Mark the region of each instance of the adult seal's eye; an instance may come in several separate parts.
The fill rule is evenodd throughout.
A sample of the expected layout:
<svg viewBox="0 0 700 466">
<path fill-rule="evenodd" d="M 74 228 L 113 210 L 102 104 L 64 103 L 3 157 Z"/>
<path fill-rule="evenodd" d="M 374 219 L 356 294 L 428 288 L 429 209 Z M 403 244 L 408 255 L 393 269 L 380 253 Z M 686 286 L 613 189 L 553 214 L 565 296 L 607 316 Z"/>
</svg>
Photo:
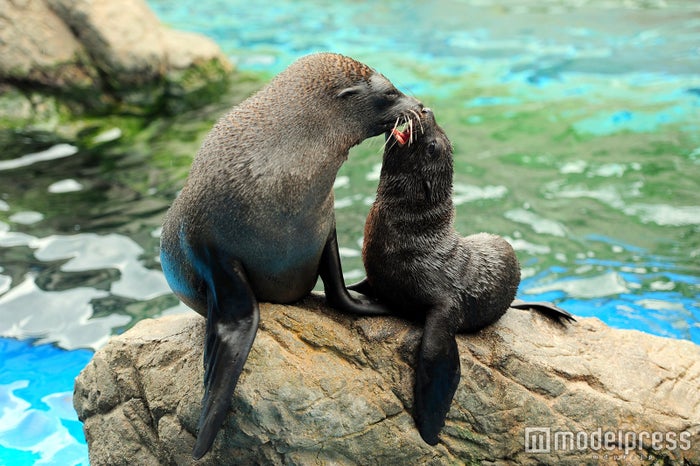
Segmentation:
<svg viewBox="0 0 700 466">
<path fill-rule="evenodd" d="M 436 142 L 432 141 L 434 142 L 429 143 L 427 150 L 428 150 L 428 154 L 432 156 L 433 155 L 434 155 L 436 148 Z"/>
</svg>

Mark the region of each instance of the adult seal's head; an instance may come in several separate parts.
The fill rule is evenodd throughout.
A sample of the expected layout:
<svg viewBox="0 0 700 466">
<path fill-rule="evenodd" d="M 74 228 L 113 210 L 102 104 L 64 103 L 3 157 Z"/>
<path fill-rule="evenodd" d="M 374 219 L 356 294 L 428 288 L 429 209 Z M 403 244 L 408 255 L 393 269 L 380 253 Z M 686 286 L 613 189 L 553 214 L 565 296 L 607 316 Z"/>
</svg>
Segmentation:
<svg viewBox="0 0 700 466">
<path fill-rule="evenodd" d="M 369 137 L 378 135 L 388 130 L 401 115 L 407 116 L 423 107 L 417 100 L 400 92 L 386 77 L 364 64 L 345 56 L 336 54 L 317 54 L 301 58 L 282 73 L 269 86 L 278 91 L 284 90 L 296 94 L 292 96 L 284 95 L 288 109 L 300 106 L 306 112 L 298 119 L 303 128 L 310 128 L 313 134 L 322 135 L 329 144 L 344 147 L 354 145 Z"/>
<path fill-rule="evenodd" d="M 259 317 L 257 301 L 294 302 L 309 293 L 321 276 L 329 304 L 339 309 L 360 314 L 386 314 L 386 307 L 350 296 L 343 281 L 336 238 L 332 188 L 338 170 L 347 157 L 350 148 L 365 139 L 390 130 L 396 121 L 418 113 L 423 106 L 415 99 L 399 92 L 389 80 L 364 64 L 345 56 L 324 52 L 299 59 L 258 92 L 224 115 L 208 134 L 194 160 L 188 180 L 166 216 L 161 237 L 161 263 L 166 277 L 175 294 L 186 304 L 207 318 L 205 350 L 205 392 L 197 440 L 193 453 L 196 459 L 207 453 L 227 413 L 233 391 L 256 334 Z"/>
<path fill-rule="evenodd" d="M 362 256 L 368 278 L 351 288 L 374 297 L 390 306 L 399 314 L 424 322 L 424 331 L 417 359 L 414 392 L 414 416 L 421 435 L 428 444 L 436 444 L 460 377 L 459 357 L 455 337 L 456 333 L 475 331 L 493 323 L 503 315 L 509 307 L 536 307 L 553 316 L 572 319 L 570 314 L 550 304 L 513 302 L 520 280 L 520 269 L 514 250 L 505 239 L 492 234 L 482 233 L 461 237 L 453 227 L 454 210 L 452 198 L 453 157 L 451 144 L 444 131 L 437 125 L 433 112 L 426 108 L 402 128 L 393 128 L 388 134 L 377 194 L 366 222 Z"/>
</svg>

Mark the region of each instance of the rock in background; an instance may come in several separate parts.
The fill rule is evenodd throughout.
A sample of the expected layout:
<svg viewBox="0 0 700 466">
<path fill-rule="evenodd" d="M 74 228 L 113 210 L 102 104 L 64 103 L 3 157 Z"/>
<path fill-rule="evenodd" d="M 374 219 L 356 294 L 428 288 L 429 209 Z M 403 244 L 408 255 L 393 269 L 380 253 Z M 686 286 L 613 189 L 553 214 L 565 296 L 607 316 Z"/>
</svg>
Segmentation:
<svg viewBox="0 0 700 466">
<path fill-rule="evenodd" d="M 420 328 L 393 318 L 351 318 L 325 308 L 320 297 L 310 297 L 298 306 L 261 304 L 261 326 L 233 398 L 232 410 L 209 453 L 197 463 L 191 457 L 202 396 L 204 319 L 193 313 L 142 321 L 99 351 L 75 382 L 74 404 L 85 429 L 92 465 L 355 464 L 457 464 L 491 462 L 498 464 L 653 464 L 700 464 L 700 348 L 690 342 L 657 337 L 635 331 L 610 329 L 596 319 L 583 319 L 565 328 L 536 313 L 511 309 L 499 322 L 476 334 L 458 336 L 462 372 L 461 381 L 438 446 L 432 448 L 422 441 L 411 418 L 413 373 L 412 364 L 421 333 Z M 640 445 L 630 437 L 592 444 L 579 451 L 575 439 L 564 447 L 554 447 L 556 432 L 587 432 L 587 439 L 597 439 L 595 432 L 650 433 Z M 525 446 L 526 427 L 550 429 L 550 453 L 527 452 Z M 675 433 L 676 448 L 666 440 L 653 444 L 652 432 Z"/>
<path fill-rule="evenodd" d="M 52 112 L 45 106 L 66 105 L 72 113 L 98 113 L 115 112 L 145 114 L 165 111 L 174 112 L 208 102 L 220 94 L 232 69 L 232 65 L 214 42 L 200 35 L 172 30 L 164 27 L 143 0 L 0 0 L 0 120 L 21 118 L 40 120 Z"/>
</svg>

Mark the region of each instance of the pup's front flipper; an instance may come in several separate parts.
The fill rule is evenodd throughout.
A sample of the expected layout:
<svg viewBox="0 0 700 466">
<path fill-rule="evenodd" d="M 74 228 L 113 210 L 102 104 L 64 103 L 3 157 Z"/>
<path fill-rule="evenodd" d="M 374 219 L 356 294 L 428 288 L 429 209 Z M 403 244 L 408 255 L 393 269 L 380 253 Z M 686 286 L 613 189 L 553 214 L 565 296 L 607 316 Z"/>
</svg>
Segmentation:
<svg viewBox="0 0 700 466">
<path fill-rule="evenodd" d="M 414 417 L 421 436 L 425 442 L 431 445 L 436 445 L 439 441 L 438 436 L 443 426 L 460 379 L 460 363 L 454 328 L 450 328 L 450 320 L 444 318 L 439 310 L 433 309 L 427 317 L 417 360 L 414 390 Z"/>
<path fill-rule="evenodd" d="M 323 281 L 326 298 L 330 306 L 345 312 L 361 315 L 388 315 L 392 313 L 385 307 L 377 303 L 352 297 L 345 285 L 342 273 L 342 269 L 338 249 L 336 230 L 334 228 L 324 247 L 319 267 L 319 275 Z"/>
<path fill-rule="evenodd" d="M 373 299 L 375 298 L 375 294 L 373 289 L 367 278 L 363 278 L 365 279 L 351 285 L 347 286 L 347 289 L 361 294 Z"/>
<path fill-rule="evenodd" d="M 193 453 L 195 459 L 201 458 L 210 448 L 223 422 L 231 404 L 232 395 L 253 343 L 259 322 L 259 310 L 257 301 L 251 289 L 242 266 L 236 260 L 231 267 L 224 267 L 212 254 L 207 254 L 209 262 L 204 270 L 210 275 L 206 277 L 208 313 L 207 317 L 204 356 L 205 373 L 204 378 L 205 393 L 202 402 L 202 409 L 198 427 L 199 431 Z"/>
<path fill-rule="evenodd" d="M 561 322 L 562 319 L 572 322 L 576 321 L 573 315 L 567 311 L 549 302 L 527 302 L 516 299 L 511 303 L 511 307 L 526 310 L 534 309 L 546 315 L 551 318 Z"/>
</svg>

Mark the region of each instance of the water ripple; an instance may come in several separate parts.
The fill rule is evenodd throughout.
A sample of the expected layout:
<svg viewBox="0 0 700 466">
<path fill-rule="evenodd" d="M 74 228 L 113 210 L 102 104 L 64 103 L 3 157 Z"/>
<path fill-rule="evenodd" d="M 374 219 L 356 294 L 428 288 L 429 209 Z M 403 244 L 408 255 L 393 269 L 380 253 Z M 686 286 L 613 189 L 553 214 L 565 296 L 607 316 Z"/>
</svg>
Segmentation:
<svg viewBox="0 0 700 466">
<path fill-rule="evenodd" d="M 53 160 L 67 157 L 76 154 L 78 151 L 78 147 L 70 144 L 62 143 L 53 146 L 46 150 L 40 152 L 32 153 L 10 160 L 0 160 L 0 171 L 15 169 L 28 166 L 40 162 Z"/>
</svg>

